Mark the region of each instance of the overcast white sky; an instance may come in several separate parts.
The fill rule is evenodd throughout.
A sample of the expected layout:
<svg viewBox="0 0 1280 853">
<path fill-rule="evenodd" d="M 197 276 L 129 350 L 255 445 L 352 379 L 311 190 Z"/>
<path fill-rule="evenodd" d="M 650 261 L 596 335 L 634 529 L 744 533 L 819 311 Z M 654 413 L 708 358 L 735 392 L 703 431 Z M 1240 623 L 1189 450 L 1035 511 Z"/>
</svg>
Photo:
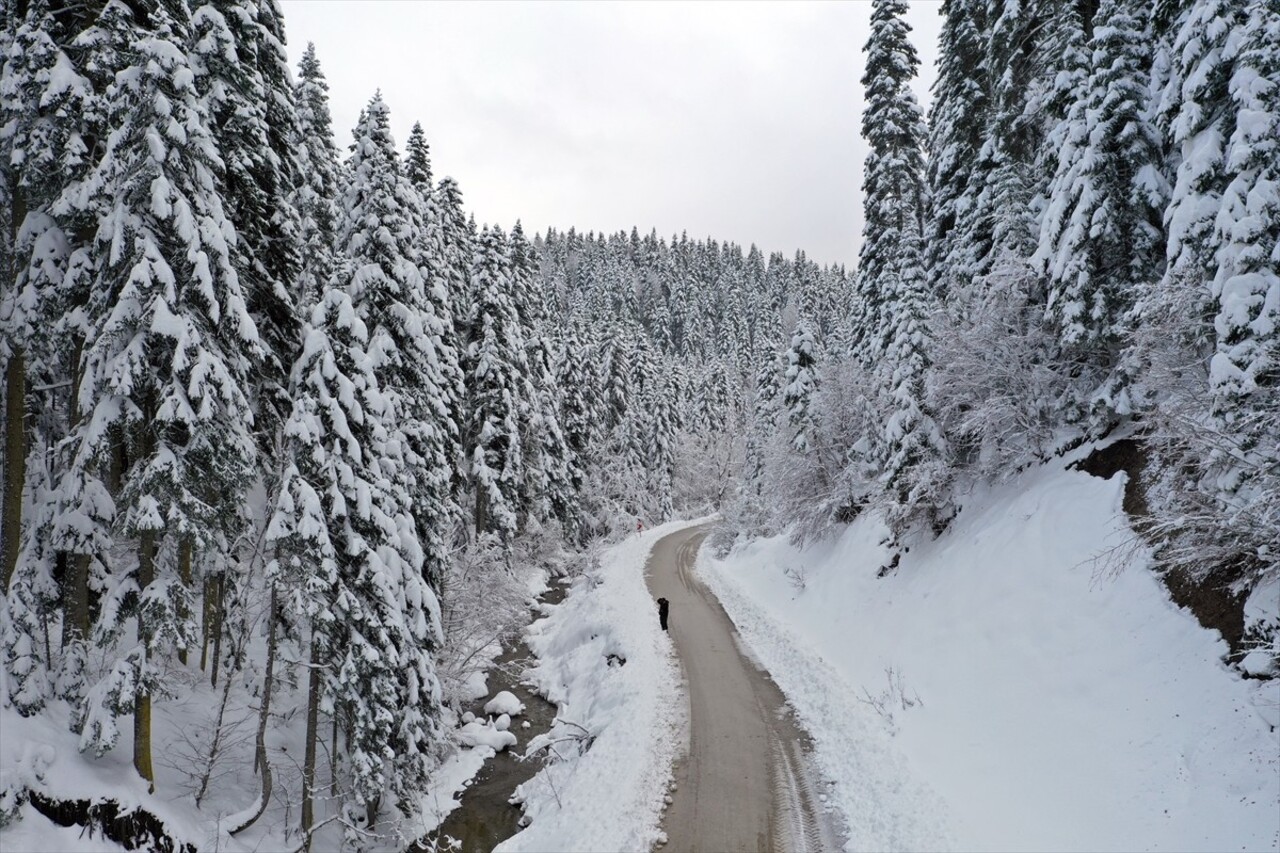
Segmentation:
<svg viewBox="0 0 1280 853">
<path fill-rule="evenodd" d="M 294 69 L 308 41 L 314 41 L 329 83 L 338 142 L 345 149 L 360 109 L 379 87 L 390 107 L 397 141 L 402 145 L 414 120 L 424 123 L 437 176 L 454 175 L 478 221 L 510 225 L 519 217 L 530 232 L 552 227 L 611 232 L 636 226 L 668 236 L 679 231 L 789 253 L 801 247 L 817 262 L 855 262 L 861 224 L 860 181 L 865 148 L 860 136 L 862 48 L 869 33 L 871 2 L 385 2 L 381 0 L 282 0 Z M 936 56 L 940 0 L 912 0 L 909 18 L 922 63 L 916 94 L 925 108 Z"/>
</svg>

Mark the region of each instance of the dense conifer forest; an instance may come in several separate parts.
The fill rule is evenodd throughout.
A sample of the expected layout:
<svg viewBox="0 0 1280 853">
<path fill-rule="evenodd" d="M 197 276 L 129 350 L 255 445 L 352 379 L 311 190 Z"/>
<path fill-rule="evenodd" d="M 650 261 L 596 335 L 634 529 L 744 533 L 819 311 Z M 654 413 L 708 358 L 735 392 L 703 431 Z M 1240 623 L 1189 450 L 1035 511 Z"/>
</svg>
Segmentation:
<svg viewBox="0 0 1280 853">
<path fill-rule="evenodd" d="M 0 705 L 71 735 L 87 757 L 126 753 L 140 778 L 219 800 L 220 832 L 241 833 L 261 819 L 296 848 L 321 826 L 338 826 L 351 846 L 409 831 L 484 646 L 525 626 L 522 566 L 573 572 L 640 523 L 722 513 L 719 547 L 777 533 L 815 542 L 866 513 L 883 515 L 894 547 L 945 534 L 975 483 L 994 483 L 1102 437 L 1129 437 L 1141 505 L 1132 522 L 1170 586 L 1224 591 L 1237 601 L 1280 572 L 1280 11 L 1276 0 L 947 0 L 932 110 L 925 116 L 909 90 L 919 65 L 901 0 L 876 0 L 866 55 L 864 226 L 854 270 L 688 233 L 524 231 L 520 222 L 479 224 L 418 123 L 405 141 L 392 138 L 389 104 L 372 92 L 345 151 L 331 119 L 326 76 L 314 47 L 291 69 L 277 0 L 0 1 L 0 357 L 4 378 Z M 14 820 L 41 776 L 37 763 L 0 776 L 0 827 Z M 1232 653 L 1270 648 L 1273 677 L 1280 618 L 1254 625 Z M 216 710 L 189 726 L 192 701 Z"/>
</svg>

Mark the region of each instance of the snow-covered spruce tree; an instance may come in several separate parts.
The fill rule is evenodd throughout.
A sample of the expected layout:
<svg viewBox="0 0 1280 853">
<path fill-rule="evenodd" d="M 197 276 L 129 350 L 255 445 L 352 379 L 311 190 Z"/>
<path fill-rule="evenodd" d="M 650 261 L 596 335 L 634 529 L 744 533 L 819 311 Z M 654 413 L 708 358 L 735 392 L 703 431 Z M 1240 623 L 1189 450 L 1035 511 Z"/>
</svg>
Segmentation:
<svg viewBox="0 0 1280 853">
<path fill-rule="evenodd" d="M 1039 129 L 1037 62 L 1041 57 L 1039 37 L 1047 29 L 1046 13 L 1054 3 L 988 3 L 984 53 L 980 70 L 987 94 L 983 139 L 969 178 L 967 192 L 970 203 L 964 211 L 963 222 L 969 237 L 970 263 L 966 272 L 972 285 L 980 289 L 995 264 L 1013 257 L 1025 257 L 1034 247 L 1035 233 L 1031 200 L 1037 193 L 1037 184 L 1045 183 L 1030 171 L 1036 159 Z"/>
<path fill-rule="evenodd" d="M 959 67 L 951 68 L 952 82 L 982 90 L 987 115 L 981 121 L 979 150 L 961 162 L 969 182 L 961 195 L 939 170 L 938 141 L 948 114 L 935 101 L 928 165 L 932 210 L 926 229 L 926 257 L 931 282 L 949 281 L 943 302 L 933 308 L 932 328 L 942 340 L 925 390 L 954 455 L 953 465 L 975 466 L 982 476 L 1001 476 L 1054 450 L 1065 383 L 1054 379 L 1051 367 L 1058 363 L 1057 335 L 1044 316 L 1044 280 L 1031 263 L 1047 198 L 1067 128 L 1066 113 L 1084 89 L 1088 71 L 1083 16 L 1092 10 L 1075 2 L 994 5 L 983 13 L 992 31 L 985 46 L 971 44 L 983 73 L 971 76 Z M 938 214 L 949 206 L 961 212 L 953 224 L 951 266 L 964 272 L 952 278 L 938 255 Z M 953 25 L 970 29 L 974 22 L 966 17 Z M 952 116 L 970 128 L 970 115 Z M 1001 382 L 987 383 L 983 376 L 1002 376 Z"/>
<path fill-rule="evenodd" d="M 905 263 L 887 301 L 893 324 L 891 338 L 884 357 L 875 367 L 875 374 L 888 418 L 883 426 L 882 479 L 892 500 L 886 515 L 891 528 L 899 533 L 922 517 L 935 527 L 946 520 L 949 510 L 949 498 L 946 493 L 949 476 L 947 443 L 936 422 L 925 391 L 926 376 L 931 367 L 930 354 L 932 338 L 928 325 L 930 317 L 923 268 L 918 263 L 913 267 Z"/>
<path fill-rule="evenodd" d="M 1159 217 L 1166 189 L 1159 171 L 1160 147 L 1154 128 L 1146 120 L 1150 33 L 1138 15 L 1137 0 L 1103 0 L 1096 17 L 1090 48 L 1090 71 L 1086 86 L 1067 117 L 1057 169 L 1042 225 L 1037 258 L 1047 277 L 1047 313 L 1059 337 L 1064 368 L 1077 378 L 1071 399 L 1062 401 L 1065 419 L 1097 432 L 1131 411 L 1126 378 L 1116 370 L 1126 335 L 1124 325 L 1139 286 L 1159 279 L 1161 270 Z"/>
<path fill-rule="evenodd" d="M 275 458 L 278 426 L 288 412 L 287 373 L 298 352 L 299 338 L 296 297 L 301 266 L 300 223 L 292 198 L 299 176 L 295 150 L 299 136 L 293 86 L 285 55 L 280 12 L 273 0 L 207 0 L 192 4 L 191 62 L 225 167 L 223 181 L 227 213 L 237 232 L 232 249 L 233 262 L 246 290 L 251 313 L 261 333 L 266 350 L 261 372 L 255 384 L 255 409 L 259 415 L 258 430 L 264 453 Z"/>
<path fill-rule="evenodd" d="M 586 501 L 587 480 L 593 478 L 604 435 L 599 416 L 597 377 L 591 363 L 592 354 L 597 351 L 582 329 L 572 324 L 559 341 L 554 363 L 554 384 L 559 404 L 558 421 L 568 460 L 568 485 L 574 504 L 570 522 L 566 526 L 566 533 L 571 539 L 581 542 L 593 532 L 595 508 Z"/>
<path fill-rule="evenodd" d="M 66 316 L 83 300 L 83 293 L 68 294 L 66 273 L 74 253 L 84 248 L 85 216 L 59 208 L 63 198 L 84 176 L 92 163 L 85 138 L 94 136 L 102 118 L 91 82 L 68 52 L 88 13 L 83 10 L 54 10 L 46 0 L 35 0 L 7 13 L 0 48 L 0 200 L 0 367 L 5 375 L 3 511 L 0 521 L 0 594 L 7 586 L 23 544 L 23 493 L 29 465 L 43 466 L 58 459 L 46 450 L 65 433 L 72 398 L 62 388 L 74 367 L 76 334 Z M 37 532 L 28 524 L 26 538 Z"/>
<path fill-rule="evenodd" d="M 291 200 L 299 213 L 302 260 L 297 291 L 298 306 L 304 317 L 309 316 L 310 309 L 321 297 L 334 276 L 340 176 L 337 148 L 334 143 L 327 82 L 321 69 L 313 44 L 309 43 L 300 62 L 296 88 L 298 180 Z"/>
<path fill-rule="evenodd" d="M 429 145 L 426 140 L 425 133 L 420 122 L 415 122 L 406 143 L 406 153 L 405 162 L 406 176 L 422 194 L 424 202 L 430 202 L 435 190 L 433 182 Z"/>
<path fill-rule="evenodd" d="M 420 517 L 420 521 L 434 526 L 433 540 L 445 547 L 465 524 L 464 511 L 454 492 L 457 460 L 461 457 L 461 434 L 463 422 L 464 378 L 460 340 L 457 335 L 458 329 L 456 295 L 452 292 L 454 274 L 450 267 L 448 241 L 440 205 L 433 185 L 429 149 L 420 122 L 415 124 L 406 148 L 405 175 L 416 197 L 416 207 L 412 212 L 412 228 L 420 235 L 415 242 L 419 269 L 425 285 L 423 295 L 426 305 L 424 327 L 435 353 L 435 369 L 439 376 L 438 397 L 433 402 L 434 414 L 443 430 L 441 451 L 448 467 L 447 478 L 435 488 L 443 488 L 447 503 Z M 428 561 L 431 582 L 437 584 L 444 570 L 445 553 L 441 552 Z"/>
<path fill-rule="evenodd" d="M 231 256 L 236 232 L 227 218 L 221 194 L 221 166 L 211 128 L 185 49 L 191 32 L 184 8 L 159 7 L 149 14 L 145 30 L 125 3 L 109 2 L 98 23 L 100 37 L 128 63 L 105 93 L 112 132 L 91 181 L 105 210 L 94 238 L 93 290 L 87 311 L 93 331 L 84 356 L 78 399 L 85 416 L 71 435 L 76 451 L 66 483 L 91 483 L 108 464 L 119 470 L 115 530 L 136 549 L 135 570 L 113 576 L 96 635 L 100 644 L 121 634 L 130 615 L 136 619 L 137 644 L 126 639 L 112 669 L 87 695 L 81 746 L 101 752 L 115 745 L 118 714 L 134 714 L 134 765 L 143 777 L 153 781 L 150 728 L 151 697 L 164 691 L 158 657 L 190 646 L 193 626 L 187 617 L 190 580 L 179 557 L 179 543 L 188 541 L 216 565 L 226 563 L 225 544 L 240 524 L 245 493 L 256 466 L 252 413 L 245 393 L 252 368 L 264 352 Z M 128 468 L 111 461 L 115 435 L 127 446 Z"/>
<path fill-rule="evenodd" d="M 736 512 L 738 501 L 734 480 L 742 474 L 745 434 L 742 405 L 743 390 L 737 368 L 723 355 L 693 376 L 688 411 L 684 417 L 679 456 L 674 475 L 677 487 L 675 506 L 680 511 L 695 513 L 710 511 Z M 731 495 L 732 506 L 726 506 L 725 495 Z"/>
<path fill-rule="evenodd" d="M 674 383 L 678 381 L 669 371 L 662 379 L 652 383 L 647 390 L 645 411 L 648 442 L 646 461 L 650 508 L 654 522 L 659 523 L 670 519 L 674 512 L 673 498 L 677 456 L 677 437 L 682 425 Z"/>
<path fill-rule="evenodd" d="M 871 36 L 865 48 L 867 66 L 862 79 L 868 104 L 862 118 L 862 134 L 870 146 L 863 177 L 864 209 L 863 241 L 859 256 L 853 334 L 854 351 L 867 365 L 877 361 L 885 350 L 892 321 L 885 318 L 886 291 L 900 273 L 900 246 L 914 228 L 917 254 L 921 212 L 926 198 L 923 182 L 923 120 L 908 83 L 915 75 L 919 60 L 907 36 L 909 29 L 902 17 L 906 6 L 899 0 L 878 0 L 873 10 Z"/>
<path fill-rule="evenodd" d="M 1237 582 L 1242 588 L 1280 566 L 1276 529 L 1280 516 L 1280 485 L 1276 473 L 1280 416 L 1276 396 L 1275 338 L 1278 292 L 1276 156 L 1277 90 L 1274 80 L 1278 52 L 1274 3 L 1243 7 L 1211 5 L 1180 10 L 1174 54 L 1178 59 L 1166 91 L 1165 116 L 1180 154 L 1176 183 L 1166 217 L 1170 229 L 1168 273 L 1143 301 L 1144 325 L 1137 344 L 1159 396 L 1148 418 L 1156 424 L 1152 443 L 1160 481 L 1154 489 L 1152 528 L 1164 544 L 1159 557 L 1196 581 Z"/>
<path fill-rule="evenodd" d="M 1217 269 L 1211 289 L 1218 305 L 1214 323 L 1216 346 L 1209 373 L 1215 427 L 1234 438 L 1235 447 L 1220 450 L 1207 460 L 1209 470 L 1216 475 L 1217 495 L 1225 507 L 1228 527 L 1272 574 L 1280 570 L 1280 11 L 1274 2 L 1254 0 L 1240 34 L 1241 44 L 1229 87 L 1238 120 L 1224 152 L 1229 179 L 1216 223 Z"/>
<path fill-rule="evenodd" d="M 3 493 L 0 499 L 0 594 L 7 593 L 18 558 L 21 539 L 27 446 L 25 420 L 27 389 L 27 352 L 36 331 L 37 293 L 19 285 L 20 269 L 24 267 L 18 234 L 26 219 L 31 195 L 40 195 L 30 185 L 37 173 L 26 167 L 28 156 L 48 158 L 49 153 L 37 148 L 28 152 L 29 143 L 39 139 L 40 103 L 61 53 L 50 32 L 54 22 L 46 4 L 38 1 L 27 8 L 25 17 L 6 7 L 0 57 L 0 201 L 3 205 L 0 245 L 0 362 L 4 367 L 4 424 Z"/>
<path fill-rule="evenodd" d="M 379 95 L 374 95 L 355 131 L 355 144 L 349 161 L 350 181 L 345 193 L 339 231 L 340 249 L 351 264 L 348 291 L 368 328 L 375 373 L 384 392 L 394 398 L 397 419 L 394 438 L 405 442 L 406 464 L 400 472 L 402 486 L 413 496 L 412 511 L 424 560 L 422 568 L 429 580 L 441 577 L 446 556 L 445 534 L 450 520 L 451 452 L 454 432 L 448 404 L 454 389 L 456 365 L 452 348 L 444 343 L 446 317 L 442 317 L 441 293 L 424 278 L 422 262 L 421 197 L 403 172 L 389 128 L 389 110 Z"/>
<path fill-rule="evenodd" d="M 779 354 L 767 348 L 759 357 L 759 366 L 755 376 L 750 418 L 748 422 L 744 469 L 740 491 L 741 515 L 749 531 L 765 532 L 767 519 L 766 504 L 768 450 L 772 436 L 777 433 L 784 371 Z"/>
<path fill-rule="evenodd" d="M 84 288 L 71 292 L 67 273 L 74 255 L 83 266 L 86 216 L 60 208 L 62 200 L 92 166 L 85 138 L 101 119 L 92 85 L 68 53 L 86 12 L 54 14 L 48 2 L 37 0 L 6 16 L 0 51 L 0 202 L 4 210 L 0 248 L 0 360 L 6 377 L 3 523 L 0 527 L 0 597 L 8 588 L 6 635 L 0 641 L 10 661 L 14 701 L 20 710 L 33 711 L 42 702 L 49 683 L 46 662 L 56 668 L 59 694 L 75 700 L 83 693 L 84 642 L 89 632 L 89 556 L 59 551 L 55 543 L 57 515 L 52 488 L 66 455 L 55 450 L 75 416 L 74 393 L 66 390 L 75 373 L 83 333 L 72 310 L 84 302 Z M 64 612 L 61 642 L 55 662 L 49 636 L 56 628 L 58 604 Z"/>
<path fill-rule="evenodd" d="M 438 512 L 447 496 L 448 468 L 442 450 L 442 429 L 433 402 L 439 398 L 437 361 L 429 331 L 431 319 L 414 250 L 411 211 L 417 196 L 400 171 L 384 102 L 375 96 L 358 124 L 338 232 L 343 256 L 331 290 L 313 313 L 307 347 L 294 373 L 295 406 L 287 433 L 312 469 L 308 483 L 322 497 L 329 538 L 337 554 L 336 587 L 330 589 L 332 616 L 312 619 L 313 643 L 333 643 L 322 704 L 331 709 L 347 732 L 340 760 L 352 783 L 354 804 L 363 808 L 370 828 L 387 792 L 402 811 L 411 812 L 424 788 L 439 730 L 440 697 L 432 658 L 439 644 L 439 607 L 427 581 L 426 562 L 442 553 L 429 525 L 420 525 L 420 513 Z M 281 500 L 299 502 L 300 487 L 291 483 Z M 332 431 L 313 435 L 320 418 L 333 419 Z M 278 540 L 289 534 L 287 515 L 275 527 Z M 313 541 L 295 547 L 323 549 L 323 541 L 308 529 Z M 337 477 L 338 484 L 329 488 L 323 477 Z M 348 430 L 357 441 L 340 438 Z"/>
<path fill-rule="evenodd" d="M 1168 234 L 1167 265 L 1161 289 L 1175 286 L 1179 280 L 1206 282 L 1212 279 L 1216 248 L 1213 238 L 1215 221 L 1226 182 L 1224 148 L 1234 129 L 1235 115 L 1228 89 L 1234 51 L 1238 50 L 1237 38 L 1246 7 L 1235 0 L 1176 1 L 1170 4 L 1176 10 L 1171 19 L 1173 64 L 1158 104 L 1157 122 L 1174 152 L 1174 180 L 1164 218 Z"/>
<path fill-rule="evenodd" d="M 259 468 L 260 481 L 271 501 L 278 489 L 283 446 L 282 425 L 289 412 L 288 372 L 300 349 L 298 304 L 302 285 L 301 223 L 295 195 L 303 179 L 298 161 L 299 137 L 294 88 L 284 47 L 283 21 L 276 0 L 203 0 L 193 5 L 190 53 L 197 86 L 213 124 L 213 134 L 224 163 L 223 190 L 227 213 L 237 235 L 232 244 L 232 261 L 245 290 L 250 312 L 262 338 L 265 353 L 248 392 L 255 416 L 255 437 L 263 463 Z M 193 542 L 178 543 L 182 574 L 191 576 L 195 567 L 204 567 L 201 667 L 209 664 L 207 649 L 214 650 L 209 680 L 216 685 L 221 665 L 222 637 L 230 628 L 244 634 L 247 615 L 234 602 L 246 595 L 244 585 L 253 581 L 243 572 L 228 574 L 204 560 Z M 266 721 L 270 702 L 263 702 L 262 720 Z M 276 613 L 270 615 L 270 630 L 274 637 Z M 275 672 L 267 667 L 269 680 Z"/>
<path fill-rule="evenodd" d="M 469 227 L 459 186 L 453 178 L 445 177 L 439 182 L 432 197 L 439 227 L 439 265 L 436 270 L 436 285 L 443 288 L 452 309 L 452 338 L 456 349 L 459 371 L 464 383 L 467 375 L 467 347 L 470 312 L 470 277 L 474 251 L 474 237 Z M 454 503 L 461 513 L 465 515 L 465 494 L 469 480 L 468 465 L 462 454 L 463 434 L 467 424 L 466 389 L 461 387 L 451 417 L 458 431 L 458 446 L 452 461 L 451 495 Z M 458 529 L 465 530 L 469 525 L 461 524 Z"/>
<path fill-rule="evenodd" d="M 863 309 L 856 322 L 869 323 L 860 334 L 863 364 L 873 364 L 884 418 L 883 433 L 868 451 L 878 465 L 890 499 L 889 523 L 899 533 L 919 513 L 930 515 L 944 503 L 940 493 L 946 449 L 923 392 L 929 362 L 928 299 L 921 241 L 925 203 L 922 118 L 909 86 L 919 64 L 904 19 L 904 0 L 877 0 L 872 17 L 872 33 L 867 45 L 866 95 L 867 109 L 863 117 L 863 134 L 869 144 L 864 185 L 864 240 L 858 277 L 858 292 Z"/>
<path fill-rule="evenodd" d="M 302 821 L 304 833 L 313 826 L 317 764 L 316 741 L 320 708 L 344 723 L 346 735 L 341 761 L 351 774 L 354 801 L 372 815 L 387 789 L 395 794 L 398 807 L 411 810 L 424 785 L 439 732 L 440 693 L 431 656 L 439 644 L 439 605 L 421 573 L 422 554 L 414 535 L 409 493 L 402 485 L 405 462 L 396 439 L 398 395 L 383 392 L 374 368 L 380 359 L 359 307 L 342 286 L 348 270 L 342 270 L 313 312 L 301 356 L 292 376 L 294 408 L 286 427 L 291 460 L 268 534 L 278 556 L 268 571 L 296 611 L 310 622 L 310 662 Z"/>
<path fill-rule="evenodd" d="M 567 444 L 559 420 L 561 389 L 556 385 L 551 344 L 544 335 L 545 315 L 542 295 L 539 291 L 538 258 L 535 249 L 525 238 L 521 224 L 517 221 L 511 233 L 508 247 L 511 263 L 513 301 L 525 344 L 525 361 L 528 371 L 525 385 L 521 421 L 522 455 L 525 461 L 525 475 L 521 482 L 520 512 L 540 522 L 554 517 L 566 529 L 576 528 L 578 495 L 573 481 L 581 479 L 574 472 L 577 462 Z"/>
<path fill-rule="evenodd" d="M 967 212 L 974 202 L 969 193 L 970 178 L 981 148 L 989 94 L 985 77 L 974 72 L 983 65 L 987 0 L 946 0 L 941 11 L 945 17 L 939 44 L 938 76 L 934 85 L 928 135 L 928 179 L 930 207 L 925 238 L 927 267 L 942 296 L 972 280 L 980 243 L 975 240 Z"/>
<path fill-rule="evenodd" d="M 474 528 L 477 535 L 492 533 L 509 549 L 518 527 L 519 486 L 524 475 L 520 430 L 521 409 L 528 370 L 523 335 L 512 294 L 511 265 L 505 234 L 498 227 L 484 228 L 478 236 L 471 278 L 471 311 L 467 349 L 468 420 L 464 441 L 474 502 Z"/>
<path fill-rule="evenodd" d="M 786 414 L 789 431 L 789 443 L 795 452 L 802 454 L 810 452 L 814 436 L 813 423 L 812 400 L 820 385 L 817 344 L 806 322 L 801 321 L 793 333 L 786 356 L 786 364 L 781 393 L 782 409 Z"/>
</svg>

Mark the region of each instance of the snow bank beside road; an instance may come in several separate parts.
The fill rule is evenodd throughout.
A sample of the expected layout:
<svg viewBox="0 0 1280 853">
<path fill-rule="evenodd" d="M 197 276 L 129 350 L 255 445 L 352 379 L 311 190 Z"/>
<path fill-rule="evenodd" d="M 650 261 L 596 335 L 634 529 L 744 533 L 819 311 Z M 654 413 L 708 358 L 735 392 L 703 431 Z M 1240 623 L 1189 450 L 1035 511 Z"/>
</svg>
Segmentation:
<svg viewBox="0 0 1280 853">
<path fill-rule="evenodd" d="M 1243 681 L 1220 662 L 1227 645 L 1175 606 L 1145 566 L 1121 510 L 1123 474 L 1106 481 L 1065 469 L 1060 462 L 1035 469 L 998 488 L 968 496 L 961 514 L 939 540 L 915 544 L 888 578 L 875 576 L 885 559 L 882 526 L 861 518 L 834 540 L 797 551 L 783 537 L 752 543 L 719 562 L 704 554 L 699 566 L 754 652 L 769 669 L 814 737 L 821 769 L 837 781 L 834 794 L 853 832 L 883 820 L 884 785 L 899 768 L 926 782 L 945 802 L 956 847 L 974 850 L 1274 850 L 1280 842 L 1280 736 L 1267 723 L 1280 698 L 1280 682 Z M 906 759 L 905 769 L 883 764 L 860 768 L 846 760 L 851 744 L 861 742 L 868 711 Z M 1128 565 L 1096 559 L 1116 546 Z M 838 714 L 852 690 L 858 713 Z M 883 846 L 912 847 L 909 838 L 885 839 Z M 918 801 L 890 788 L 888 794 L 907 805 Z"/>
<path fill-rule="evenodd" d="M 680 689 L 680 669 L 669 637 L 659 629 L 656 607 L 645 584 L 644 567 L 654 543 L 663 536 L 700 522 L 672 522 L 628 539 L 606 550 L 599 566 L 576 580 L 565 601 L 531 627 L 526 640 L 541 662 L 528 674 L 537 689 L 560 707 L 552 732 L 530 745 L 529 752 L 553 750 L 564 759 L 553 761 L 519 789 L 530 826 L 497 847 L 501 851 L 568 851 L 649 850 L 658 839 L 660 817 L 684 725 L 685 701 Z"/>
</svg>

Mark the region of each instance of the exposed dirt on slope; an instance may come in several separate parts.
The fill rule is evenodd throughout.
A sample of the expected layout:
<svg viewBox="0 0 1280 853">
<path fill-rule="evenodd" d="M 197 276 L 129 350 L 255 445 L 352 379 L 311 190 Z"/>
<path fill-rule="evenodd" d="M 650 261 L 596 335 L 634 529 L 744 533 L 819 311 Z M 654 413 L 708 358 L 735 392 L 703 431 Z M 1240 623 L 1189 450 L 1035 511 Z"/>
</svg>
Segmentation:
<svg viewBox="0 0 1280 853">
<path fill-rule="evenodd" d="M 1231 658 L 1237 658 L 1244 653 L 1245 620 L 1244 615 L 1245 596 L 1231 592 L 1231 581 L 1240 573 L 1225 565 L 1201 581 L 1194 580 L 1178 569 L 1162 572 L 1160 576 L 1176 604 L 1190 611 L 1202 626 L 1220 633 L 1231 649 Z M 1145 444 L 1140 437 L 1120 439 L 1101 449 L 1093 451 L 1088 457 L 1072 466 L 1092 475 L 1107 479 L 1122 471 L 1126 474 L 1123 508 L 1140 533 L 1150 513 L 1146 492 L 1149 482 L 1145 476 L 1149 459 Z"/>
</svg>

